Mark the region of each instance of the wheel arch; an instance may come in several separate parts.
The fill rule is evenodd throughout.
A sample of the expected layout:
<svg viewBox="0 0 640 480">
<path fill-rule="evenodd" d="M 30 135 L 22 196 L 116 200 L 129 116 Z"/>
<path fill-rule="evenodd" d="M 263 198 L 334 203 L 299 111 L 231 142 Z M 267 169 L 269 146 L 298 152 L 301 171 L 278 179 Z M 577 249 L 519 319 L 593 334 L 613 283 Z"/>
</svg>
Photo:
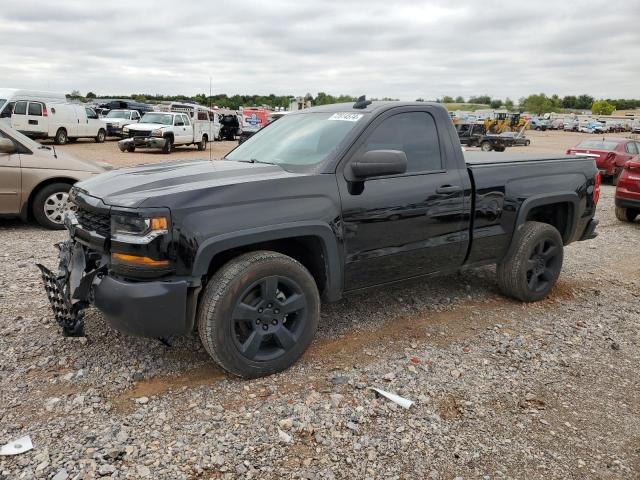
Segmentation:
<svg viewBox="0 0 640 480">
<path fill-rule="evenodd" d="M 547 223 L 558 229 L 565 245 L 569 243 L 574 237 L 577 228 L 579 207 L 579 198 L 576 192 L 567 192 L 553 195 L 544 194 L 530 197 L 523 202 L 518 210 L 511 243 L 508 254 L 514 248 L 516 235 L 526 222 L 532 220 L 543 223 Z"/>
<path fill-rule="evenodd" d="M 313 276 L 323 297 L 333 302 L 341 297 L 343 278 L 340 250 L 335 234 L 329 225 L 312 222 L 305 222 L 301 224 L 285 224 L 273 227 L 256 228 L 213 237 L 203 242 L 196 254 L 193 266 L 193 276 L 209 277 L 230 259 L 247 252 L 258 250 L 272 250 L 292 257 L 304 265 Z"/>
</svg>

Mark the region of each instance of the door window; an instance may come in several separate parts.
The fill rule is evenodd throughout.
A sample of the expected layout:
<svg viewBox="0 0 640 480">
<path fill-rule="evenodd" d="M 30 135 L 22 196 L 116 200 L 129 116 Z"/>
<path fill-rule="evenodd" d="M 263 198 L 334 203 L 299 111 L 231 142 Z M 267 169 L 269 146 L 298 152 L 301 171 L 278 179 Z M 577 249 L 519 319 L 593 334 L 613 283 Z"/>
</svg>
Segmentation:
<svg viewBox="0 0 640 480">
<path fill-rule="evenodd" d="M 442 170 L 442 162 L 437 131 L 434 119 L 431 115 L 425 112 L 408 112 L 394 115 L 385 119 L 368 137 L 365 142 L 360 148 L 361 153 L 373 150 L 403 150 L 407 157 L 407 173 L 416 173 Z"/>
<path fill-rule="evenodd" d="M 7 104 L 7 105 L 0 115 L 0 118 L 10 118 L 12 114 L 15 103 L 16 102 L 11 102 Z"/>
<path fill-rule="evenodd" d="M 28 111 L 28 115 L 33 116 L 42 116 L 42 104 L 37 102 L 29 102 Z"/>
<path fill-rule="evenodd" d="M 98 116 L 93 109 L 86 107 L 85 108 L 87 118 L 92 119 L 98 119 Z"/>
<path fill-rule="evenodd" d="M 15 105 L 14 112 L 12 113 L 20 115 L 25 115 L 27 111 L 27 102 L 25 101 L 17 101 Z"/>
</svg>

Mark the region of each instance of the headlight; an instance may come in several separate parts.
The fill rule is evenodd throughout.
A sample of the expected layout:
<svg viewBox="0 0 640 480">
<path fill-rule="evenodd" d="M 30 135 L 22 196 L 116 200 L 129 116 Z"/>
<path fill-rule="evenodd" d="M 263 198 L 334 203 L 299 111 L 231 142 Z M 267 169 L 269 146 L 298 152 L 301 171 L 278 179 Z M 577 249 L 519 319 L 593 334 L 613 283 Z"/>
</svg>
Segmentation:
<svg viewBox="0 0 640 480">
<path fill-rule="evenodd" d="M 123 133 L 127 133 L 129 132 L 129 128 L 125 126 L 123 129 Z"/>
<path fill-rule="evenodd" d="M 126 243 L 145 244 L 160 236 L 168 233 L 169 224 L 169 220 L 167 216 L 142 217 L 133 215 L 113 214 L 111 217 L 111 235 L 114 240 Z"/>
<path fill-rule="evenodd" d="M 163 132 L 162 129 L 156 129 L 151 132 L 151 134 L 152 136 L 157 137 L 161 137 L 163 136 Z"/>
</svg>

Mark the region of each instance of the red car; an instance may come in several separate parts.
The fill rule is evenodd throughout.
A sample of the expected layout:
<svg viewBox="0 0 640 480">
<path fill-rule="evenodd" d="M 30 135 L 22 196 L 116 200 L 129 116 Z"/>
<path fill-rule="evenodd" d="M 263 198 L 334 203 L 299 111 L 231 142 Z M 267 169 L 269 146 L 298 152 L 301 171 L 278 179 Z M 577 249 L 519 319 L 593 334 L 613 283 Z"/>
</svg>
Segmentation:
<svg viewBox="0 0 640 480">
<path fill-rule="evenodd" d="M 617 218 L 622 221 L 633 222 L 640 213 L 640 161 L 629 161 L 624 166 L 618 180 L 615 197 L 615 213 Z"/>
<path fill-rule="evenodd" d="M 612 179 L 614 185 L 616 184 L 626 162 L 630 160 L 637 160 L 640 149 L 640 142 L 628 138 L 612 137 L 598 139 L 586 139 L 582 141 L 577 145 L 567 150 L 566 154 L 579 154 L 593 157 L 602 177 Z"/>
</svg>

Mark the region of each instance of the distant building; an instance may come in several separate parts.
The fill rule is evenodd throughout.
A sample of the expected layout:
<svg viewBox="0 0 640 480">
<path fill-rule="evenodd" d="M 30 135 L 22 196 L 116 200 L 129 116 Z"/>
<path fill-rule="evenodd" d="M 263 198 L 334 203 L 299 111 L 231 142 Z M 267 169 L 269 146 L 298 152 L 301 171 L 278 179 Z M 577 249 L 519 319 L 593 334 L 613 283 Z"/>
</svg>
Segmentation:
<svg viewBox="0 0 640 480">
<path fill-rule="evenodd" d="M 290 99 L 289 110 L 290 111 L 296 111 L 308 108 L 311 108 L 312 105 L 311 100 L 307 100 L 306 101 L 304 97 L 295 97 Z"/>
</svg>

